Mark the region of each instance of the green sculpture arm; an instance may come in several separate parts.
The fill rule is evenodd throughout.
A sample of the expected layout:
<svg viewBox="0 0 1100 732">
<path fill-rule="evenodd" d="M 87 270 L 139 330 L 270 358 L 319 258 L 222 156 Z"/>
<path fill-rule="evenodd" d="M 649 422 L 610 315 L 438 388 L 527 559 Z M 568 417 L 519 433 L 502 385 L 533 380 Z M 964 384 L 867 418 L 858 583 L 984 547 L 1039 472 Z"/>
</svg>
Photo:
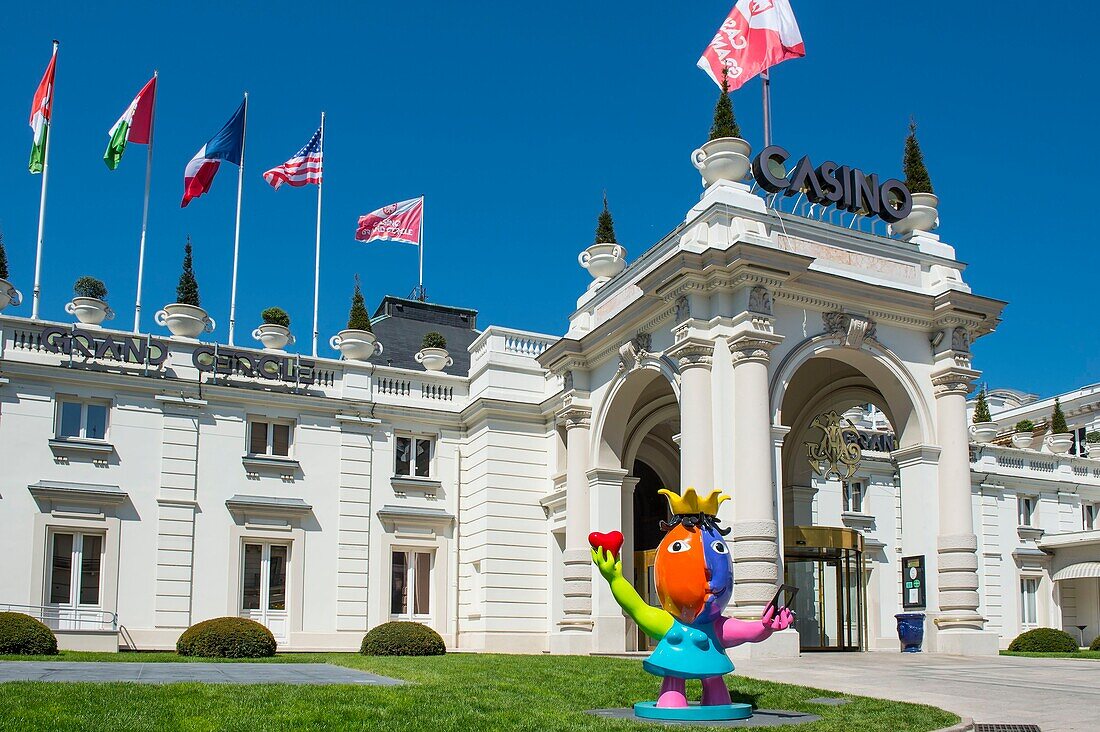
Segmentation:
<svg viewBox="0 0 1100 732">
<path fill-rule="evenodd" d="M 615 599 L 629 617 L 634 620 L 644 633 L 655 640 L 663 638 L 673 624 L 673 616 L 663 609 L 650 606 L 641 597 L 634 588 L 622 575 L 622 562 L 610 552 L 599 548 L 591 548 L 593 561 L 602 575 L 608 582 Z"/>
</svg>

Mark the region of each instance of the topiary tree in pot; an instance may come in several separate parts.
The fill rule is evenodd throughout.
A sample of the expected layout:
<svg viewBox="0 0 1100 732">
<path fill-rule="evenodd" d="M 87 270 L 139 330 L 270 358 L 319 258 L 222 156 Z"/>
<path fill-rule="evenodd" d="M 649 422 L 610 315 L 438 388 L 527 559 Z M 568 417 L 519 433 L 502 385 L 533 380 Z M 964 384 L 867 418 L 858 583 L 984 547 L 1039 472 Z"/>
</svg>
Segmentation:
<svg viewBox="0 0 1100 732">
<path fill-rule="evenodd" d="M 1085 436 L 1086 444 L 1086 448 L 1090 457 L 1096 458 L 1100 458 L 1100 431 L 1088 431 Z"/>
<path fill-rule="evenodd" d="M 330 339 L 330 345 L 341 352 L 344 357 L 350 360 L 366 360 L 376 353 L 380 353 L 384 350 L 382 344 L 377 341 L 372 329 L 370 319 L 360 287 L 359 275 L 355 274 L 355 286 L 350 307 L 347 328 L 341 331 Z"/>
<path fill-rule="evenodd" d="M 196 338 L 203 332 L 212 332 L 216 326 L 214 321 L 200 305 L 199 287 L 193 270 L 193 253 L 191 240 L 189 235 L 186 241 L 181 273 L 176 290 L 176 302 L 167 305 L 154 316 L 158 325 L 166 326 L 175 337 Z"/>
<path fill-rule="evenodd" d="M 9 268 L 3 241 L 3 232 L 0 232 L 0 311 L 4 310 L 9 304 L 17 306 L 21 304 L 22 296 L 20 292 L 8 281 L 9 273 Z"/>
<path fill-rule="evenodd" d="M 422 365 L 428 371 L 441 371 L 446 367 L 453 365 L 453 360 L 446 349 L 446 338 L 441 334 L 432 330 L 423 336 L 421 349 L 415 356 L 415 360 Z"/>
<path fill-rule="evenodd" d="M 723 69 L 720 93 L 715 106 L 709 138 L 703 146 L 692 153 L 692 162 L 702 175 L 704 187 L 708 187 L 720 181 L 731 183 L 740 183 L 749 171 L 751 147 L 748 142 L 741 138 L 741 131 L 735 117 L 729 88 L 728 67 Z"/>
<path fill-rule="evenodd" d="M 603 208 L 598 217 L 594 243 L 583 251 L 578 258 L 579 263 L 596 280 L 614 277 L 625 268 L 626 249 L 617 243 L 613 219 L 608 206 L 606 191 L 603 197 Z"/>
<path fill-rule="evenodd" d="M 1016 422 L 1015 431 L 1011 438 L 1013 446 L 1020 449 L 1026 449 L 1032 446 L 1034 439 L 1033 433 L 1035 428 L 1034 422 L 1027 419 Z"/>
<path fill-rule="evenodd" d="M 91 326 L 98 326 L 105 320 L 113 319 L 115 314 L 109 307 L 106 302 L 108 291 L 104 283 L 95 277 L 85 275 L 76 280 L 73 287 L 74 297 L 66 306 L 66 311 L 75 316 L 80 323 Z"/>
<path fill-rule="evenodd" d="M 262 343 L 265 350 L 274 351 L 281 351 L 286 345 L 295 343 L 295 339 L 289 329 L 291 321 L 289 315 L 281 308 L 273 306 L 262 311 L 261 316 L 263 324 L 253 331 L 253 337 Z"/>
<path fill-rule="evenodd" d="M 1066 454 L 1073 445 L 1073 435 L 1070 431 L 1063 411 L 1060 404 L 1060 399 L 1055 397 L 1050 423 L 1050 433 L 1046 440 L 1051 451 L 1057 454 Z"/>
<path fill-rule="evenodd" d="M 975 441 L 982 443 L 988 443 L 996 437 L 998 430 L 997 424 L 993 422 L 988 405 L 984 384 L 978 394 L 972 419 L 973 425 L 971 429 Z"/>
<path fill-rule="evenodd" d="M 935 194 L 916 133 L 917 126 L 915 120 L 911 118 L 909 125 L 909 131 L 905 141 L 903 157 L 903 169 L 906 186 L 912 195 L 913 209 L 907 217 L 891 225 L 892 230 L 897 233 L 906 234 L 923 231 L 930 231 L 938 226 L 938 198 Z"/>
</svg>

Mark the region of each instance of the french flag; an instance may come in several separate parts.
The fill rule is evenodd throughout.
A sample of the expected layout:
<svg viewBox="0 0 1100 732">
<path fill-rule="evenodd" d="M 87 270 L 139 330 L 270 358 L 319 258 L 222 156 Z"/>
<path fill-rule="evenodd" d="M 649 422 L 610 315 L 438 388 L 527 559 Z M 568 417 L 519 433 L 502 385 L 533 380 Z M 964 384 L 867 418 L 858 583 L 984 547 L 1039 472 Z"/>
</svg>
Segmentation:
<svg viewBox="0 0 1100 732">
<path fill-rule="evenodd" d="M 247 99 L 246 97 L 234 114 L 218 133 L 207 142 L 190 161 L 185 168 L 185 189 L 181 207 L 186 207 L 192 199 L 196 198 L 209 191 L 212 182 L 223 160 L 239 166 L 242 162 Z"/>
</svg>

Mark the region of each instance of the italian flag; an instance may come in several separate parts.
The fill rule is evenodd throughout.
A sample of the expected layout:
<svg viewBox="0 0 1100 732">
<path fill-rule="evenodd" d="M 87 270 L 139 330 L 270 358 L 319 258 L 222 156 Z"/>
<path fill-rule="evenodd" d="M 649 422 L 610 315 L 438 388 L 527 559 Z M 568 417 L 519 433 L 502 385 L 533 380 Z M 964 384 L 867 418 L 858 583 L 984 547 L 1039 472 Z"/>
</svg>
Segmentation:
<svg viewBox="0 0 1100 732">
<path fill-rule="evenodd" d="M 42 173 L 44 165 L 46 144 L 52 113 L 57 47 L 55 42 L 53 54 L 40 84 L 36 91 L 32 105 L 29 124 L 33 132 L 33 144 L 29 162 L 29 169 L 32 174 Z"/>
<path fill-rule="evenodd" d="M 151 140 L 153 112 L 157 78 L 155 74 L 133 100 L 125 112 L 108 132 L 110 140 L 103 158 L 108 168 L 114 171 L 118 166 L 128 142 L 139 144 L 149 144 Z"/>
</svg>

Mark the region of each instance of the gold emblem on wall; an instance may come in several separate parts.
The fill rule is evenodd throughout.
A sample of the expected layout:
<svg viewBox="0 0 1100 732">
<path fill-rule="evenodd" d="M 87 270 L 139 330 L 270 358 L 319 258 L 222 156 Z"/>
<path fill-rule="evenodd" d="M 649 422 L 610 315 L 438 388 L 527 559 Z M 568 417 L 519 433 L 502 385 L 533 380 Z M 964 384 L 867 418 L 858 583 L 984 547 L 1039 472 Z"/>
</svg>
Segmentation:
<svg viewBox="0 0 1100 732">
<path fill-rule="evenodd" d="M 819 442 L 805 442 L 809 462 L 814 472 L 827 479 L 831 473 L 841 480 L 848 480 L 854 475 L 860 464 L 862 454 L 855 425 L 849 420 L 839 415 L 834 410 L 815 417 L 811 424 L 811 428 L 817 428 L 823 433 Z"/>
</svg>

